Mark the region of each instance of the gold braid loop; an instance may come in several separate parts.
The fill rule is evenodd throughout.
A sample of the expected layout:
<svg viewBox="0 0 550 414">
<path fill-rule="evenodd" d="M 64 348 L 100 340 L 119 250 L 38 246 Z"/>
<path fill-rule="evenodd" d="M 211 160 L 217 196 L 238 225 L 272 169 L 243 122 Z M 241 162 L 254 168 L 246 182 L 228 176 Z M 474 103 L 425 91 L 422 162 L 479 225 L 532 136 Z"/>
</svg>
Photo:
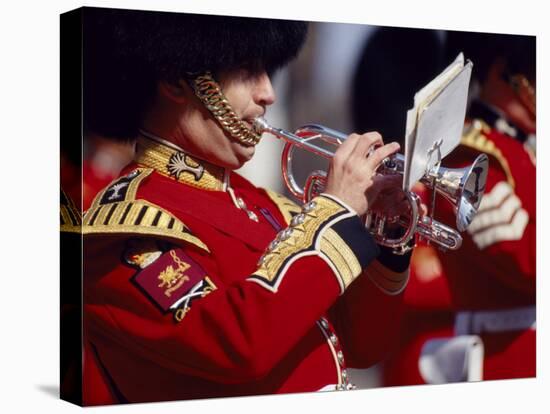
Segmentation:
<svg viewBox="0 0 550 414">
<path fill-rule="evenodd" d="M 248 146 L 254 146 L 258 144 L 262 136 L 251 129 L 250 129 L 244 121 L 239 118 L 224 95 L 219 85 L 213 78 L 209 71 L 196 77 L 192 81 L 192 86 L 196 95 L 210 112 L 222 127 L 226 131 L 235 139 L 241 143 Z"/>
</svg>

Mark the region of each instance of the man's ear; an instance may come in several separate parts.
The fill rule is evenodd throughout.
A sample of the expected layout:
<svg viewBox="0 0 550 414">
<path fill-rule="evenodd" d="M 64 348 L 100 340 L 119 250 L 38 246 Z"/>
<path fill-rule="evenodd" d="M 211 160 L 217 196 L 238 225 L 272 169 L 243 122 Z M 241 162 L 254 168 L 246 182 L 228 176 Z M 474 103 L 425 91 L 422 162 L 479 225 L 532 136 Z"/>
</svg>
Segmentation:
<svg viewBox="0 0 550 414">
<path fill-rule="evenodd" d="M 159 93 L 163 95 L 166 98 L 179 104 L 185 103 L 189 100 L 192 93 L 190 86 L 184 81 L 179 81 L 177 84 L 165 81 L 160 81 L 158 85 Z"/>
</svg>

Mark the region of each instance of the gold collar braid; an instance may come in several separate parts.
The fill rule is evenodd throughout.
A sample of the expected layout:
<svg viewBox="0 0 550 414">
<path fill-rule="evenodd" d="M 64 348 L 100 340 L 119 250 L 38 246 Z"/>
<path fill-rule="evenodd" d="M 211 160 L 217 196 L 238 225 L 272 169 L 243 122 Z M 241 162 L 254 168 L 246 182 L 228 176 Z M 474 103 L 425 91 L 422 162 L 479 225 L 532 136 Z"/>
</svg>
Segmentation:
<svg viewBox="0 0 550 414">
<path fill-rule="evenodd" d="M 227 187 L 227 175 L 225 169 L 221 167 L 192 157 L 175 145 L 151 134 L 145 131 L 140 131 L 140 135 L 137 140 L 136 154 L 134 160 L 137 163 L 148 168 L 152 168 L 163 175 L 197 188 L 214 191 L 225 191 Z"/>
<path fill-rule="evenodd" d="M 245 122 L 239 118 L 224 95 L 219 84 L 214 79 L 209 71 L 193 78 L 190 83 L 196 95 L 211 113 L 225 131 L 229 133 L 231 137 L 246 146 L 254 146 L 258 144 L 262 135 L 257 133 L 247 126 Z"/>
</svg>

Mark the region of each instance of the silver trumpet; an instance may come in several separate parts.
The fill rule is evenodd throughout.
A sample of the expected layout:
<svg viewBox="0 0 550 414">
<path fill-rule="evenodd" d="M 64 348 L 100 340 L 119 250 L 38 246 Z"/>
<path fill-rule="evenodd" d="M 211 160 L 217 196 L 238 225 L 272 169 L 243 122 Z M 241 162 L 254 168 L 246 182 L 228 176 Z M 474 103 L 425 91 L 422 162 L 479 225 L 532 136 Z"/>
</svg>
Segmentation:
<svg viewBox="0 0 550 414">
<path fill-rule="evenodd" d="M 420 181 L 432 191 L 431 208 L 427 215 L 422 214 L 420 197 L 412 191 L 405 191 L 410 207 L 406 217 L 391 217 L 369 211 L 366 213 L 365 225 L 379 244 L 392 248 L 397 254 L 404 254 L 414 246 L 415 234 L 435 244 L 443 250 L 456 250 L 462 245 L 462 237 L 459 232 L 463 232 L 474 218 L 484 193 L 488 167 L 488 157 L 484 154 L 480 154 L 469 167 L 454 169 L 442 167 L 438 164 L 424 174 Z M 311 172 L 302 188 L 296 181 L 293 171 L 293 157 L 295 149 L 299 148 L 330 160 L 334 155 L 334 151 L 326 149 L 313 142 L 319 139 L 336 147 L 349 137 L 342 133 L 320 125 L 310 124 L 302 126 L 293 133 L 273 127 L 263 118 L 255 118 L 253 128 L 258 133 L 269 133 L 286 142 L 282 154 L 282 173 L 285 184 L 291 193 L 304 203 L 323 192 L 326 184 L 327 172 L 320 170 Z M 434 219 L 436 193 L 441 195 L 453 205 L 456 218 L 456 230 Z M 403 174 L 405 161 L 403 154 L 395 154 L 383 161 L 376 173 L 381 174 Z M 397 223 L 401 229 L 399 237 L 392 236 L 396 229 L 390 230 L 387 225 L 392 224 L 394 228 Z"/>
</svg>

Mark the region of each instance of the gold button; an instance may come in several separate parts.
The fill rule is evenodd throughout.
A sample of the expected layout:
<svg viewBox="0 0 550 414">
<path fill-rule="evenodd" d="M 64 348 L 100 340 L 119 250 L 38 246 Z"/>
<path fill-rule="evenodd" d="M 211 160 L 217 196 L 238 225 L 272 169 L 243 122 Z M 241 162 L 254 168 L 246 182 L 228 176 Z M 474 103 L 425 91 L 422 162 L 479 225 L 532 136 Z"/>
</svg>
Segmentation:
<svg viewBox="0 0 550 414">
<path fill-rule="evenodd" d="M 315 201 L 310 201 L 303 206 L 302 210 L 304 213 L 308 213 L 313 210 L 316 206 L 317 205 Z"/>
</svg>

